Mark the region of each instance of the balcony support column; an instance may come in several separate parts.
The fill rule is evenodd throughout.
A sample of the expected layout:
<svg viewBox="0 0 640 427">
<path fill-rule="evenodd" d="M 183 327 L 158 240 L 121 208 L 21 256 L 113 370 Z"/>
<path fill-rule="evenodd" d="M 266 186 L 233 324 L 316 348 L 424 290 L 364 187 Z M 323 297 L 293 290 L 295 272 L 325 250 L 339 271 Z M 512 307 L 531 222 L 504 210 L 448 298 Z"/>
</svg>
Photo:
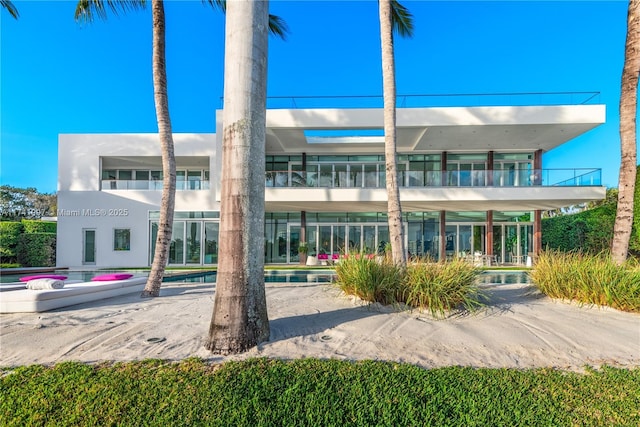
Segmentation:
<svg viewBox="0 0 640 427">
<path fill-rule="evenodd" d="M 442 261 L 446 259 L 446 211 L 440 211 L 440 226 L 439 249 L 439 260 Z"/>
<path fill-rule="evenodd" d="M 494 166 L 494 151 L 490 151 L 488 152 L 487 163 L 487 173 L 486 182 L 487 186 L 493 186 L 493 178 L 494 172 L 493 174 Z"/>
<path fill-rule="evenodd" d="M 493 210 L 487 211 L 486 234 L 486 246 L 485 251 L 487 255 L 493 255 Z"/>
<path fill-rule="evenodd" d="M 535 257 L 537 257 L 542 249 L 542 235 L 541 224 L 542 210 L 535 210 L 534 213 L 533 236 L 533 252 Z"/>
<path fill-rule="evenodd" d="M 535 179 L 533 183 L 533 185 L 541 185 L 542 183 L 542 150 L 540 149 L 534 153 L 534 171 Z"/>
<path fill-rule="evenodd" d="M 301 215 L 300 217 L 301 221 L 300 238 L 300 242 L 302 243 L 306 243 L 306 211 L 301 211 Z M 306 164 L 307 160 L 306 157 L 306 153 L 302 152 L 302 163 L 303 177 L 306 183 Z"/>
<path fill-rule="evenodd" d="M 444 151 L 441 154 L 441 186 L 445 186 L 447 182 L 446 180 L 447 162 L 447 153 L 448 152 Z"/>
</svg>

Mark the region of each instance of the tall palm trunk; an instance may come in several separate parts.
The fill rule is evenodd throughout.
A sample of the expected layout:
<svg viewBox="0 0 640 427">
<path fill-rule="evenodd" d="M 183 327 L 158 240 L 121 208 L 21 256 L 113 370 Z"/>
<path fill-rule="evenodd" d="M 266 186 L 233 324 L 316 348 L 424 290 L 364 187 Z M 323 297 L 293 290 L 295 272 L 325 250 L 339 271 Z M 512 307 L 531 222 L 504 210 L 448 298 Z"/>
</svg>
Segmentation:
<svg viewBox="0 0 640 427">
<path fill-rule="evenodd" d="M 224 94 L 221 193 L 220 246 L 215 297 L 208 338 L 205 347 L 215 353 L 230 354 L 242 352 L 269 338 L 269 330 L 264 283 L 264 191 L 266 116 L 266 86 L 268 31 L 268 1 L 238 0 L 227 2 L 226 22 Z"/>
<path fill-rule="evenodd" d="M 379 0 L 379 6 L 382 58 L 383 88 L 384 118 L 386 184 L 388 203 L 388 216 L 389 232 L 393 262 L 398 265 L 405 266 L 407 261 L 407 255 L 405 249 L 397 169 L 396 146 L 396 92 L 393 29 L 392 8 L 390 0 Z"/>
<path fill-rule="evenodd" d="M 165 52 L 165 20 L 163 0 L 152 0 L 153 37 L 153 54 L 152 58 L 154 97 L 159 135 L 161 146 L 163 174 L 163 185 L 158 233 L 155 245 L 155 252 L 150 274 L 140 297 L 158 297 L 167 261 L 171 239 L 174 214 L 176 183 L 176 167 L 171 123 L 168 105 Z"/>
<path fill-rule="evenodd" d="M 633 210 L 637 160 L 636 147 L 636 123 L 638 76 L 640 72 L 640 23 L 639 8 L 640 0 L 631 0 L 628 7 L 627 30 L 624 65 L 622 74 L 620 104 L 619 110 L 620 114 L 621 162 L 619 177 L 619 186 L 618 201 L 611 252 L 613 261 L 621 265 L 627 258 L 633 220 Z"/>
</svg>

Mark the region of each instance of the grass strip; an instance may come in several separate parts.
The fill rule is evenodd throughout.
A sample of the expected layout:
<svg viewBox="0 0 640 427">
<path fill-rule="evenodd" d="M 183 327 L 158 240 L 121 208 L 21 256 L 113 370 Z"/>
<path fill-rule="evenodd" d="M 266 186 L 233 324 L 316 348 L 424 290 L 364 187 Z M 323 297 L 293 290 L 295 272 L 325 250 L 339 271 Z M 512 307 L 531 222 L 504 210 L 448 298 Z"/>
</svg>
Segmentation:
<svg viewBox="0 0 640 427">
<path fill-rule="evenodd" d="M 581 374 L 550 369 L 528 370 L 451 367 L 428 370 L 405 364 L 369 361 L 357 362 L 309 359 L 290 361 L 259 359 L 213 365 L 198 359 L 188 359 L 177 363 L 149 360 L 140 362 L 93 365 L 68 362 L 49 367 L 38 365 L 4 369 L 0 383 L 0 423 L 4 426 L 42 425 L 69 426 L 147 426 L 154 425 L 263 426 L 286 425 L 363 426 L 436 425 L 443 426 L 570 426 L 640 426 L 640 369 L 629 370 L 606 367 Z"/>
</svg>

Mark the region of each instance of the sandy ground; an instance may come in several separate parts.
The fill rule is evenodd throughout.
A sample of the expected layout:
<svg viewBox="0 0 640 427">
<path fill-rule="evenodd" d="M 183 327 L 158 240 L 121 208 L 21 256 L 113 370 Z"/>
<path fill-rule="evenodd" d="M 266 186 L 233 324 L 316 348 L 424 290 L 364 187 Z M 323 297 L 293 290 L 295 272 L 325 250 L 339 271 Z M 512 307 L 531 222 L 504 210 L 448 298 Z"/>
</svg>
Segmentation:
<svg viewBox="0 0 640 427">
<path fill-rule="evenodd" d="M 143 300 L 136 294 L 40 313 L 0 315 L 0 367 L 38 363 L 47 364 L 70 360 L 88 362 L 137 360 L 147 358 L 158 358 L 176 360 L 194 356 L 216 361 L 253 357 L 294 358 L 311 357 L 355 360 L 368 359 L 404 362 L 427 367 L 457 366 L 522 368 L 551 367 L 580 371 L 587 365 L 597 367 L 604 364 L 622 367 L 640 367 L 640 315 L 621 312 L 607 308 L 589 307 L 548 299 L 526 284 L 486 284 L 491 298 L 487 308 L 475 314 L 458 313 L 441 320 L 433 319 L 429 314 L 364 304 L 344 295 L 332 285 L 323 284 L 267 283 L 267 295 L 271 332 L 271 340 L 239 356 L 222 357 L 211 355 L 203 346 L 213 308 L 214 284 L 166 283 L 159 298 Z"/>
</svg>

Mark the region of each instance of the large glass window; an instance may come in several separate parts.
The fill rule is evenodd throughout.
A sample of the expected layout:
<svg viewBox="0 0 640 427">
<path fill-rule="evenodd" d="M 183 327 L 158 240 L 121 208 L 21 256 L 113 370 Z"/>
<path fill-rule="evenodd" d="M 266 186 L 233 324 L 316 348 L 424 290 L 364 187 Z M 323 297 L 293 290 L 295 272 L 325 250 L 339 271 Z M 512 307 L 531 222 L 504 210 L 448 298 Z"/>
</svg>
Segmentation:
<svg viewBox="0 0 640 427">
<path fill-rule="evenodd" d="M 533 172 L 533 153 L 494 153 L 494 172 L 493 185 L 498 186 L 525 186 L 534 185 L 536 178 Z"/>
<path fill-rule="evenodd" d="M 201 180 L 202 182 L 202 171 L 200 170 L 188 170 L 187 173 L 188 189 L 191 190 L 198 190 L 202 189 Z"/>
<path fill-rule="evenodd" d="M 219 223 L 209 222 L 205 222 L 205 239 L 204 260 L 204 264 L 214 264 L 218 262 L 218 250 L 219 228 Z"/>
<path fill-rule="evenodd" d="M 130 251 L 131 234 L 130 229 L 114 229 L 114 238 L 113 243 L 114 241 L 113 250 L 116 251 Z"/>
<path fill-rule="evenodd" d="M 178 170 L 177 172 L 176 170 L 176 190 L 185 190 L 186 186 L 186 171 L 182 170 Z"/>
<path fill-rule="evenodd" d="M 169 256 L 169 264 L 184 264 L 184 247 L 185 221 L 179 221 L 173 223 L 172 239 L 170 243 Z"/>
<path fill-rule="evenodd" d="M 200 256 L 201 252 L 201 231 L 202 221 L 190 221 L 186 223 L 186 264 L 200 264 L 201 262 Z"/>
</svg>

